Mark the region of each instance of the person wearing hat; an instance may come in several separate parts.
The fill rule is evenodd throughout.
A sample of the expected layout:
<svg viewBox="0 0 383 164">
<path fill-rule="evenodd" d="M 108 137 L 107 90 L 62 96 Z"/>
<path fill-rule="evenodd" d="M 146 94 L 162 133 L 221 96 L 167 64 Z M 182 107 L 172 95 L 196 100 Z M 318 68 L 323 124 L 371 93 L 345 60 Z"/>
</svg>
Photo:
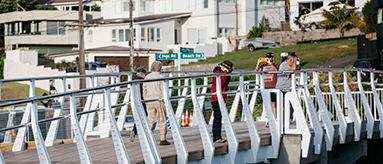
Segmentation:
<svg viewBox="0 0 383 164">
<path fill-rule="evenodd" d="M 278 71 L 279 67 L 279 65 L 275 63 L 273 63 L 274 56 L 273 53 L 270 52 L 266 54 L 267 63 L 260 66 L 259 66 L 262 61 L 262 58 L 259 58 L 257 62 L 257 64 L 254 70 L 255 71 Z M 265 88 L 275 88 L 277 81 L 277 74 L 265 74 L 264 77 L 264 84 Z M 275 115 L 276 117 L 276 95 L 275 93 L 271 93 L 271 104 Z"/>
<path fill-rule="evenodd" d="M 145 69 L 141 67 L 139 67 L 136 72 L 137 78 L 134 80 L 141 80 L 145 79 L 145 78 L 147 74 L 147 73 L 146 69 Z M 132 131 L 130 135 L 130 141 L 133 142 L 134 142 L 135 138 L 136 134 L 137 136 L 137 130 L 136 125 L 135 123 Z M 143 83 L 140 83 L 141 100 L 145 99 L 143 97 Z M 142 103 L 144 110 L 147 116 L 146 105 L 145 103 L 144 103 Z"/>
<path fill-rule="evenodd" d="M 213 125 L 212 129 L 213 133 L 213 141 L 217 143 L 222 143 L 226 142 L 226 139 L 223 139 L 221 135 L 222 125 L 222 117 L 218 101 L 217 95 L 212 95 L 211 98 L 211 102 L 213 107 L 214 115 Z M 214 68 L 213 72 L 216 73 L 231 73 L 233 70 L 233 64 L 231 61 L 225 60 L 224 62 L 220 63 Z M 231 76 L 221 76 L 221 88 L 222 92 L 223 92 L 227 91 Z M 212 85 L 211 89 L 211 93 L 215 93 L 217 85 L 216 81 L 216 77 L 213 77 Z M 228 99 L 227 98 L 226 94 L 222 94 L 224 100 Z"/>
</svg>

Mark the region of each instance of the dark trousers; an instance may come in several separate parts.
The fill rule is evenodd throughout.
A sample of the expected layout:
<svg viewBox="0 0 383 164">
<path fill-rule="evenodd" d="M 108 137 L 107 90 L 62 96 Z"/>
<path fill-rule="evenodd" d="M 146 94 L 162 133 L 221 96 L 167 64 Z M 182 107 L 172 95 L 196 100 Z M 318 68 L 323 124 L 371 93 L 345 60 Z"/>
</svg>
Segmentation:
<svg viewBox="0 0 383 164">
<path fill-rule="evenodd" d="M 135 123 L 132 131 L 133 133 L 134 131 L 134 135 L 137 135 L 137 130 L 136 125 Z M 148 116 L 147 111 L 144 107 L 144 110 L 147 117 L 147 114 Z"/>
<path fill-rule="evenodd" d="M 218 101 L 214 101 L 210 102 L 212 103 L 214 113 L 213 128 L 212 127 L 213 135 L 213 142 L 215 142 L 217 140 L 222 138 L 221 134 L 222 126 L 222 117 Z"/>
</svg>

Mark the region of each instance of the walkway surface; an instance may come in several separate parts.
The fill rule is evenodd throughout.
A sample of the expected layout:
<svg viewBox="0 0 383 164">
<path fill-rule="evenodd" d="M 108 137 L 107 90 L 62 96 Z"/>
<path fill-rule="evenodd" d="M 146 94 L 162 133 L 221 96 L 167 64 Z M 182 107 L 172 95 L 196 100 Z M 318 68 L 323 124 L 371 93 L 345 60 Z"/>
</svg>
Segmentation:
<svg viewBox="0 0 383 164">
<path fill-rule="evenodd" d="M 87 141 L 87 144 L 93 163 L 98 164 L 117 163 L 115 151 L 112 141 L 112 138 L 95 139 Z M 77 147 L 75 143 L 68 143 L 70 144 L 56 145 L 47 149 L 52 163 L 80 163 Z M 197 127 L 191 127 L 187 128 L 181 128 L 181 132 L 183 136 L 189 155 L 189 161 L 203 159 L 203 147 L 199 131 Z M 36 149 L 30 149 L 28 150 L 24 150 L 17 152 L 9 152 L 3 154 L 6 163 L 15 163 L 19 164 L 24 163 L 39 163 Z M 169 129 L 167 138 L 171 145 L 165 146 L 159 146 L 159 131 L 155 131 L 154 135 L 162 158 L 162 163 L 176 163 L 176 152 L 172 136 Z M 144 163 L 143 157 L 138 137 L 134 143 L 130 142 L 129 136 L 123 136 L 124 143 L 131 163 Z M 250 139 L 247 126 L 245 122 L 237 122 L 232 124 L 236 134 L 239 144 L 238 151 L 250 149 Z M 261 146 L 270 145 L 271 137 L 269 129 L 265 127 L 264 123 L 257 123 L 257 128 L 261 138 Z M 215 155 L 228 154 L 228 143 L 215 143 Z M 224 129 L 221 134 L 225 136 Z M 211 133 L 211 126 L 208 127 Z"/>
<path fill-rule="evenodd" d="M 313 67 L 311 68 L 343 68 L 354 63 L 357 59 L 357 54 L 351 54 L 353 55 L 349 55 L 338 59 L 321 64 Z"/>
</svg>

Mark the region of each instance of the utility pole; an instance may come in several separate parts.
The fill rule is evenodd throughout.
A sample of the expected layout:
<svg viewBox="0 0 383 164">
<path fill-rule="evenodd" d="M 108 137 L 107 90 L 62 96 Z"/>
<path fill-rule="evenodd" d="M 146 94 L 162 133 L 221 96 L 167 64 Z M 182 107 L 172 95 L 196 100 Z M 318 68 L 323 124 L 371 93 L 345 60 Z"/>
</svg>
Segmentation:
<svg viewBox="0 0 383 164">
<path fill-rule="evenodd" d="M 80 25 L 83 25 L 83 9 L 82 0 L 79 0 L 79 20 L 79 61 L 80 75 L 84 75 L 85 73 L 85 67 L 84 42 L 84 27 Z M 80 78 L 80 89 L 86 88 L 86 83 L 85 78 Z"/>
<path fill-rule="evenodd" d="M 134 37 L 133 22 L 133 5 L 132 0 L 130 0 L 130 13 L 129 11 L 130 15 L 130 44 L 131 42 L 130 47 L 130 71 L 134 71 L 134 39 L 133 41 Z"/>
<path fill-rule="evenodd" d="M 238 37 L 238 0 L 235 0 L 235 13 L 236 11 L 235 15 L 236 13 L 235 22 L 235 41 L 234 39 L 235 43 L 235 51 L 239 50 L 238 49 L 238 39 L 237 41 Z"/>
</svg>

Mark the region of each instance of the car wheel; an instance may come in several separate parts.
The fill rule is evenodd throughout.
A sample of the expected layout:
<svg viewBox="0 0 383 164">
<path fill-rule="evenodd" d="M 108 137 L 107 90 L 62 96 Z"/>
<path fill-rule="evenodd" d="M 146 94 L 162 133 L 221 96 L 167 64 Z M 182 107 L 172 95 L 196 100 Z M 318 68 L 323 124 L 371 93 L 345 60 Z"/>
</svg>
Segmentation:
<svg viewBox="0 0 383 164">
<path fill-rule="evenodd" d="M 249 51 L 254 51 L 255 49 L 253 45 L 249 45 L 248 47 Z"/>
<path fill-rule="evenodd" d="M 314 23 L 313 22 L 310 26 L 310 29 L 313 30 L 317 29 L 319 27 Z"/>
</svg>

